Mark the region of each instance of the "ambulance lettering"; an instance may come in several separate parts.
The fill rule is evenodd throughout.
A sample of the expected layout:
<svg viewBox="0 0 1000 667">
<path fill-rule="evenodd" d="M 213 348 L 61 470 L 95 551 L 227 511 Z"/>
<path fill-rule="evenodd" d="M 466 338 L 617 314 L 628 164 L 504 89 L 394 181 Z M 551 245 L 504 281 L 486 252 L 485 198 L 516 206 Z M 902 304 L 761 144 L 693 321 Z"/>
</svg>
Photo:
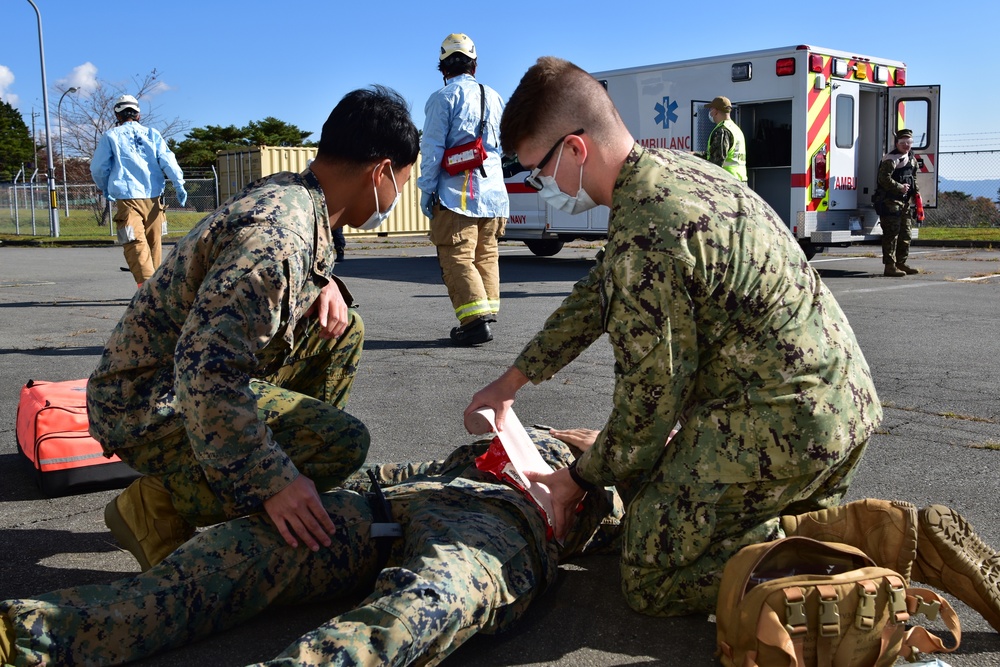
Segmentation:
<svg viewBox="0 0 1000 667">
<path fill-rule="evenodd" d="M 839 176 L 835 178 L 834 190 L 856 190 L 857 188 L 856 176 Z"/>
<path fill-rule="evenodd" d="M 526 215 L 511 215 L 509 220 L 509 224 L 513 224 L 515 225 L 522 224 L 526 224 Z"/>
<path fill-rule="evenodd" d="M 645 148 L 665 148 L 690 151 L 692 143 L 690 136 L 683 136 L 679 137 L 665 137 L 643 138 L 639 139 L 638 143 Z"/>
</svg>

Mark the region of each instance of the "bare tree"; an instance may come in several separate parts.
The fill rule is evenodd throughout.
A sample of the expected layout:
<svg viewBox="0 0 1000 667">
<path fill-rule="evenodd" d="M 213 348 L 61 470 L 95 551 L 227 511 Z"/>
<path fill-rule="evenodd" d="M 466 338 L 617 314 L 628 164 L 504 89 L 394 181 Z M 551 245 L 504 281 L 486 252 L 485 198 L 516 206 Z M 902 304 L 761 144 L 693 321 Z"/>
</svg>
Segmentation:
<svg viewBox="0 0 1000 667">
<path fill-rule="evenodd" d="M 102 134 L 116 123 L 113 108 L 115 100 L 121 95 L 130 94 L 138 98 L 142 111 L 141 124 L 156 128 L 167 139 L 181 135 L 186 132 L 190 124 L 177 118 L 166 120 L 159 116 L 155 94 L 162 85 L 159 72 L 154 69 L 144 76 L 135 75 L 129 82 L 114 83 L 98 79 L 96 88 L 84 94 L 80 93 L 67 95 L 62 106 L 62 122 L 63 140 L 67 157 L 90 159 Z M 53 96 L 58 99 L 65 90 L 64 86 L 56 88 L 58 94 Z M 52 109 L 53 115 L 58 110 Z"/>
</svg>

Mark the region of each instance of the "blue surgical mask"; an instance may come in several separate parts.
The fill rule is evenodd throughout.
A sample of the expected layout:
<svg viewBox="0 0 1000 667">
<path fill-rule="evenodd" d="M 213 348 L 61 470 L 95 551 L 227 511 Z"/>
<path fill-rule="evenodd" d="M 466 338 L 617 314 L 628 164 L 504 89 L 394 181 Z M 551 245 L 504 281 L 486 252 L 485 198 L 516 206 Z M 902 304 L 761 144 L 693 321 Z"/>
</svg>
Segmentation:
<svg viewBox="0 0 1000 667">
<path fill-rule="evenodd" d="M 375 194 L 376 208 L 372 215 L 367 219 L 365 223 L 358 227 L 359 230 L 372 230 L 378 227 L 385 222 L 398 202 L 400 195 L 394 176 L 391 165 L 389 167 L 394 186 L 396 193 L 393 201 L 385 212 L 380 211 L 377 188 L 374 182 L 374 171 L 373 174 L 373 187 Z"/>
<path fill-rule="evenodd" d="M 556 182 L 554 175 L 557 171 L 560 163 L 563 148 L 561 145 L 552 176 L 538 176 L 539 180 L 543 186 L 538 195 L 550 206 L 558 210 L 574 215 L 584 212 L 597 206 L 595 202 L 583 188 L 582 180 L 584 165 L 580 166 L 580 185 L 576 196 L 571 196 L 561 191 Z"/>
</svg>

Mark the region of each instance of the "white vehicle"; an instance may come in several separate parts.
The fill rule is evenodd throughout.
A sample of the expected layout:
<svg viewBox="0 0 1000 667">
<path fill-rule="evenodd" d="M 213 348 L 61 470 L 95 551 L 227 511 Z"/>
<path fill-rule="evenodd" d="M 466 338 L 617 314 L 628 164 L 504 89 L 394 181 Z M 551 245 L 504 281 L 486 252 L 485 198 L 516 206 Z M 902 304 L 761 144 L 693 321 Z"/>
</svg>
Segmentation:
<svg viewBox="0 0 1000 667">
<path fill-rule="evenodd" d="M 732 119 L 742 128 L 747 144 L 749 185 L 779 213 L 810 258 L 821 248 L 881 238 L 881 230 L 870 199 L 876 188 L 877 165 L 884 153 L 892 149 L 894 132 L 906 126 L 914 132 L 913 150 L 921 165 L 917 181 L 926 207 L 936 206 L 940 86 L 906 86 L 907 72 L 903 62 L 802 45 L 594 73 L 607 89 L 628 128 L 643 146 L 704 153 L 712 124 L 702 107 L 717 96 L 727 96 L 733 103 Z M 526 171 L 506 178 L 511 210 L 504 239 L 524 241 L 534 255 L 554 256 L 568 240 L 606 238 L 609 210 L 602 206 L 572 217 L 545 205 L 535 192 L 523 184 Z"/>
</svg>

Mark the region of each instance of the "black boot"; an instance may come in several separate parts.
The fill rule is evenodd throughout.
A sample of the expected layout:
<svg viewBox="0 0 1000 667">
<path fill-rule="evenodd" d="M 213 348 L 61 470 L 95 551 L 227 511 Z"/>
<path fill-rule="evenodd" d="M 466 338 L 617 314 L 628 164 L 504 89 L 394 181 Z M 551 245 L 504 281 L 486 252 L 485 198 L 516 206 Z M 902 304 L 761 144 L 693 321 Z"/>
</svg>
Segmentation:
<svg viewBox="0 0 1000 667">
<path fill-rule="evenodd" d="M 454 346 L 473 346 L 482 344 L 491 341 L 493 337 L 488 323 L 485 319 L 479 318 L 462 326 L 453 328 L 450 333 L 450 338 Z"/>
</svg>

